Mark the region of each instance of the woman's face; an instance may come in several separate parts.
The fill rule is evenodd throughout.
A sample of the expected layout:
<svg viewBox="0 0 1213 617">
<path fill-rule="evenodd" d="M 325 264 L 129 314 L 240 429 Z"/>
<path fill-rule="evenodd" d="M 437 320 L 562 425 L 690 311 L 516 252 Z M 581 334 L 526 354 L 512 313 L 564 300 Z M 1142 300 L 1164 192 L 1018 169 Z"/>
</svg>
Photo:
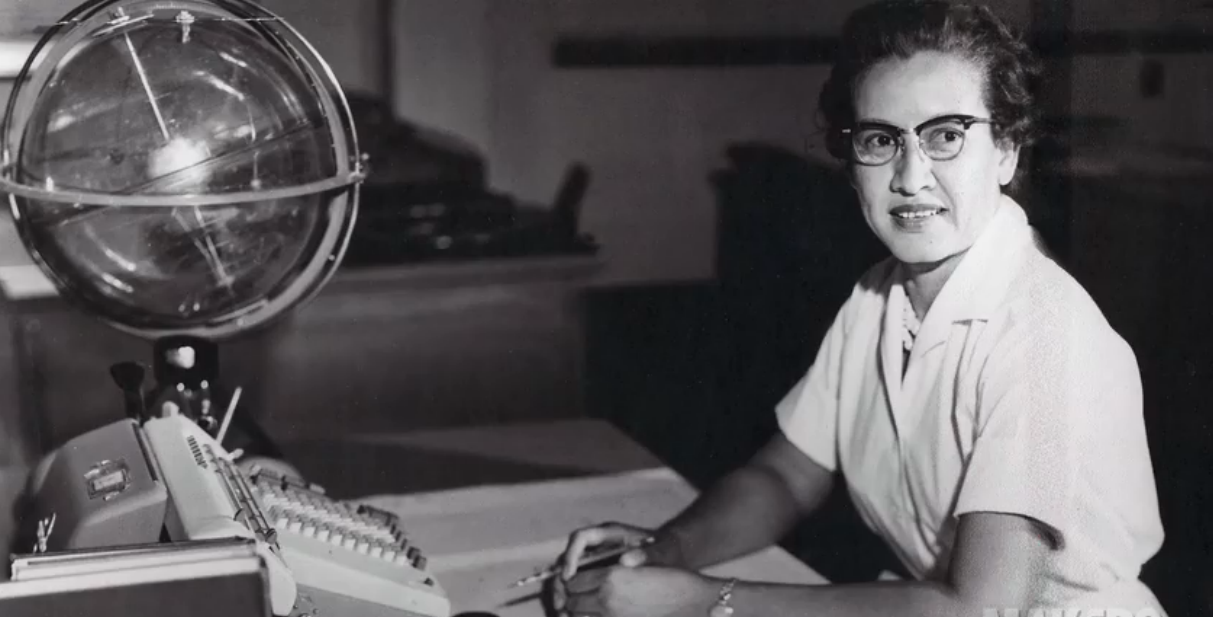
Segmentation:
<svg viewBox="0 0 1213 617">
<path fill-rule="evenodd" d="M 926 156 L 913 135 L 903 135 L 904 145 L 889 162 L 877 167 L 851 163 L 852 179 L 869 226 L 897 259 L 910 264 L 935 264 L 965 252 L 972 245 L 994 213 L 1000 200 L 1001 187 L 1012 180 L 1018 160 L 1018 148 L 999 146 L 992 137 L 990 124 L 972 124 L 964 133 L 964 146 L 954 159 L 939 162 Z M 891 58 L 874 65 L 860 80 L 855 91 L 856 123 L 878 123 L 911 130 L 928 121 L 944 116 L 957 115 L 990 118 L 983 96 L 984 77 L 980 67 L 962 57 L 936 52 L 920 52 L 908 59 Z M 944 141 L 957 138 L 953 132 L 936 137 Z"/>
</svg>

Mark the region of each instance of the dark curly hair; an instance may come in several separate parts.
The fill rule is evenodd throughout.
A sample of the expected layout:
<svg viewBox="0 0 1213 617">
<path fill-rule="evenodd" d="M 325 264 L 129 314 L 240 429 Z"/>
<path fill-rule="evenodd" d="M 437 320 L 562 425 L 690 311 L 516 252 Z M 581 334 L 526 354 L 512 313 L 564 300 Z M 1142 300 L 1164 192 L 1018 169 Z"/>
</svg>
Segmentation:
<svg viewBox="0 0 1213 617">
<path fill-rule="evenodd" d="M 985 76 L 984 99 L 994 121 L 993 133 L 996 140 L 1023 148 L 1031 145 L 1037 137 L 1037 120 L 1034 96 L 1041 74 L 1041 65 L 1024 40 L 986 7 L 940 0 L 887 0 L 863 7 L 853 12 L 844 25 L 835 62 L 830 74 L 819 95 L 819 108 L 825 124 L 829 153 L 840 159 L 849 159 L 849 149 L 841 131 L 855 123 L 854 100 L 855 87 L 866 71 L 879 62 L 891 57 L 907 59 L 919 51 L 934 51 L 959 55 L 980 66 Z"/>
</svg>

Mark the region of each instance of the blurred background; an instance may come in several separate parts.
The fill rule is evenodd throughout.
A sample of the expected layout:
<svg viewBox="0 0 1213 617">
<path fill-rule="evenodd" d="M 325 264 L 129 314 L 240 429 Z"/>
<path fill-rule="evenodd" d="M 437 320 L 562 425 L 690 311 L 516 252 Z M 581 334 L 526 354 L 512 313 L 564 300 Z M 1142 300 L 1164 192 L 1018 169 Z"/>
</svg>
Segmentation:
<svg viewBox="0 0 1213 617">
<path fill-rule="evenodd" d="M 346 88 L 371 168 L 354 237 L 342 269 L 317 299 L 273 326 L 221 345 L 225 387 L 245 389 L 244 408 L 296 464 L 341 496 L 587 473 L 593 462 L 544 459 L 528 446 L 490 437 L 519 424 L 570 426 L 584 419 L 607 420 L 699 486 L 746 459 L 774 431 L 773 405 L 805 371 L 821 336 L 857 276 L 883 255 L 855 208 L 851 191 L 824 149 L 815 109 L 840 24 L 860 0 L 818 3 L 796 0 L 344 0 L 264 0 L 314 44 Z M 1084 284 L 1138 355 L 1145 387 L 1147 419 L 1168 540 L 1145 574 L 1174 615 L 1208 614 L 1213 569 L 1210 546 L 1213 344 L 1207 311 L 1213 296 L 1213 64 L 1213 3 L 1196 0 L 992 0 L 991 8 L 1026 31 L 1049 67 L 1041 104 L 1049 134 L 1029 155 L 1016 194 L 1066 267 Z M 7 221 L 0 220 L 0 281 L 6 325 L 0 332 L 0 463 L 18 467 L 75 435 L 121 417 L 121 396 L 106 370 L 115 361 L 148 357 L 150 346 L 66 307 L 36 271 Z M 877 542 L 858 529 L 842 497 L 788 544 L 833 580 L 862 580 L 882 568 Z M 6 91 L 39 32 L 76 2 L 0 0 L 0 68 Z M 390 443 L 365 437 L 386 434 L 415 436 Z"/>
</svg>

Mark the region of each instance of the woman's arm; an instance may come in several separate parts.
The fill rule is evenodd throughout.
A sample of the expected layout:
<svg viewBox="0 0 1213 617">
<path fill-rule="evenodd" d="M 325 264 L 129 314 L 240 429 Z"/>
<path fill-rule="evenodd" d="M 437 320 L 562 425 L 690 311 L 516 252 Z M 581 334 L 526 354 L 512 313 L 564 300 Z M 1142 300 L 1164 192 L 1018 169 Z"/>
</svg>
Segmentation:
<svg viewBox="0 0 1213 617">
<path fill-rule="evenodd" d="M 674 565 L 696 570 L 763 549 L 779 541 L 803 518 L 817 509 L 830 493 L 834 480 L 833 474 L 804 454 L 778 431 L 775 436 L 745 465 L 727 475 L 706 491 L 687 509 L 659 529 L 656 542 L 646 561 L 653 565 Z"/>
<path fill-rule="evenodd" d="M 833 488 L 833 474 L 804 454 L 779 432 L 747 464 L 725 476 L 697 498 L 691 505 L 652 534 L 657 542 L 622 556 L 620 562 L 628 566 L 661 565 L 696 570 L 768 547 L 786 535 L 799 520 L 820 506 Z M 610 542 L 632 542 L 649 535 L 649 531 L 617 523 L 607 523 L 574 532 L 560 560 L 564 565 L 563 576 L 566 580 L 576 574 L 576 565 L 589 547 Z"/>
<path fill-rule="evenodd" d="M 992 614 L 1004 615 L 1004 609 L 1018 609 L 1025 616 L 1039 599 L 1042 567 L 1050 548 L 1048 536 L 1035 521 L 1020 516 L 994 513 L 973 513 L 961 517 L 948 580 L 937 582 L 897 582 L 809 587 L 739 584 L 734 591 L 732 604 L 737 615 L 814 614 L 841 617 L 868 617 L 891 615 L 910 617 L 982 617 Z"/>
<path fill-rule="evenodd" d="M 1008 614 L 1004 609 L 1016 609 L 1024 616 L 1039 603 L 1042 566 L 1050 548 L 1048 537 L 1035 521 L 1020 516 L 985 512 L 962 515 L 948 578 L 938 582 L 883 582 L 863 584 L 813 586 L 740 582 L 733 589 L 730 605 L 734 615 L 828 615 L 832 617 L 984 617 Z M 572 615 L 593 614 L 614 617 L 703 617 L 713 605 L 723 582 L 676 569 L 615 567 L 608 570 L 588 571 L 569 582 L 567 609 Z"/>
</svg>

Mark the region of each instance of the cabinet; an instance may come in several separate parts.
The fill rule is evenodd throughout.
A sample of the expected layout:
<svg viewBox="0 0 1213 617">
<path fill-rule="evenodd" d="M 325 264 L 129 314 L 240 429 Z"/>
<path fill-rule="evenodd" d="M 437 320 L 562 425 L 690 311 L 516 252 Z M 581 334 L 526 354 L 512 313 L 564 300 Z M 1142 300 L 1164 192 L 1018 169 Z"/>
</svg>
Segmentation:
<svg viewBox="0 0 1213 617">
<path fill-rule="evenodd" d="M 599 266 L 594 258 L 568 257 L 350 271 L 338 276 L 317 298 L 297 312 L 253 347 L 261 350 L 259 382 L 253 386 L 267 431 L 283 439 L 315 437 L 342 430 L 363 432 L 488 424 L 577 416 L 583 413 L 584 326 L 580 286 Z"/>
<path fill-rule="evenodd" d="M 266 431 L 277 440 L 290 441 L 345 432 L 378 432 L 582 416 L 583 331 L 580 289 L 601 266 L 593 256 L 552 256 L 340 270 L 318 296 L 269 328 L 220 343 L 220 386 L 226 391 L 243 388 L 238 413 L 253 413 Z M 2 310 L 8 326 L 0 337 L 0 387 L 8 386 L 9 403 L 0 412 L 0 421 L 11 444 L 8 458 L 23 459 L 122 415 L 122 398 L 107 369 L 120 360 L 151 361 L 151 343 L 117 331 L 62 301 L 48 286 L 9 237 L 7 267 L 0 267 L 0 280 L 6 292 Z"/>
</svg>

